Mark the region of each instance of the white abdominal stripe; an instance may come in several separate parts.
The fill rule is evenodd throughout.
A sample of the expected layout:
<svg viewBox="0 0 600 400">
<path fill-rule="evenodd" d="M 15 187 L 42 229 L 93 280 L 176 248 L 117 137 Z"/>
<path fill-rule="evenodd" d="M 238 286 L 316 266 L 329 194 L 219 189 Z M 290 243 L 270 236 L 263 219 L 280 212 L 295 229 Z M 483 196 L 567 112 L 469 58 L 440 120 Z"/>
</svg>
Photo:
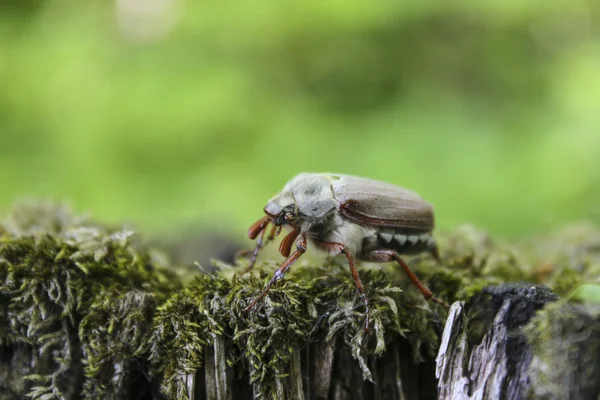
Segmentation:
<svg viewBox="0 0 600 400">
<path fill-rule="evenodd" d="M 382 231 L 377 233 L 378 237 L 386 244 L 390 244 L 393 248 L 397 246 L 404 247 L 419 246 L 419 247 L 432 245 L 435 243 L 433 237 L 430 233 L 410 234 L 398 232 L 390 231 Z"/>
</svg>

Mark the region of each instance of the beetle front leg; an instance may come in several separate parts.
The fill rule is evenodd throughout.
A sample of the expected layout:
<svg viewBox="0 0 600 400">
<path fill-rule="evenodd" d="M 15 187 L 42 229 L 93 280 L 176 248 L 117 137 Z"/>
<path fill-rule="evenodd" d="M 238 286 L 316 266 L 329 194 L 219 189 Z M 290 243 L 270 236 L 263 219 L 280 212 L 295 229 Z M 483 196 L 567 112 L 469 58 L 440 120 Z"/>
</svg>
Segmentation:
<svg viewBox="0 0 600 400">
<path fill-rule="evenodd" d="M 242 276 L 250 271 L 251 271 L 256 261 L 259 251 L 263 246 L 263 240 L 265 235 L 266 229 L 266 227 L 259 233 L 257 243 L 253 252 L 252 257 L 250 263 L 244 270 L 241 274 Z M 250 251 L 251 250 L 247 250 L 245 251 L 240 253 L 240 256 L 245 255 L 247 255 Z"/>
<path fill-rule="evenodd" d="M 433 296 L 433 292 L 423 285 L 422 283 L 406 262 L 400 257 L 398 253 L 392 250 L 376 250 L 360 255 L 362 260 L 376 262 L 388 262 L 395 261 L 401 266 L 404 271 L 426 299 L 438 303 L 447 309 L 451 308 L 448 304 L 441 300 Z"/>
<path fill-rule="evenodd" d="M 306 235 L 302 235 L 301 239 L 297 242 L 297 250 L 293 253 L 289 257 L 277 270 L 261 294 L 254 299 L 243 311 L 246 312 L 253 308 L 268 292 L 273 285 L 279 280 L 283 278 L 287 270 L 299 259 L 302 254 L 306 251 L 307 241 Z"/>
</svg>

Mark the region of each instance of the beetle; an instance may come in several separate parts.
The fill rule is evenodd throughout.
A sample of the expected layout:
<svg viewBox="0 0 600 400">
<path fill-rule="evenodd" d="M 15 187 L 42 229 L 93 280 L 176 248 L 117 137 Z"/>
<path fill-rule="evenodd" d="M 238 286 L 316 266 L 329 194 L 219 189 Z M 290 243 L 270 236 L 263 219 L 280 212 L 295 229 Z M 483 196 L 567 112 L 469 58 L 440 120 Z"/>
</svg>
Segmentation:
<svg viewBox="0 0 600 400">
<path fill-rule="evenodd" d="M 260 295 L 254 298 L 244 310 L 249 311 L 267 294 L 269 290 L 305 252 L 309 243 L 331 255 L 345 254 L 351 273 L 366 310 L 365 329 L 369 329 L 369 305 L 363 284 L 356 268 L 356 260 L 372 262 L 397 262 L 426 299 L 440 304 L 447 308 L 447 304 L 433 296 L 432 292 L 422 284 L 416 275 L 400 255 L 428 252 L 439 262 L 438 248 L 432 233 L 434 226 L 434 208 L 414 192 L 392 184 L 366 178 L 330 173 L 301 173 L 290 180 L 280 193 L 273 197 L 264 208 L 265 215 L 249 228 L 248 235 L 251 240 L 258 239 L 248 271 L 253 267 L 259 250 L 263 245 L 265 233 L 269 225 L 273 225 L 266 241 L 273 240 L 284 226 L 291 230 L 280 243 L 279 252 L 287 258 L 274 274 Z M 291 252 L 294 242 L 297 250 Z"/>
</svg>

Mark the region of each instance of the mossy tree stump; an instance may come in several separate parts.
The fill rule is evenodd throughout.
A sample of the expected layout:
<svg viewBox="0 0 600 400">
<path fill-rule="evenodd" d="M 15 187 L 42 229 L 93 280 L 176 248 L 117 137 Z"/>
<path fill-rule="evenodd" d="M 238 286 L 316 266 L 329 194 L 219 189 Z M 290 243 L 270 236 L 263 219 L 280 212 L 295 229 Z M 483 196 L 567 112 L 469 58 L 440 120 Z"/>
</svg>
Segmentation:
<svg viewBox="0 0 600 400">
<path fill-rule="evenodd" d="M 338 260 L 296 265 L 250 314 L 242 310 L 261 289 L 280 260 L 265 260 L 254 274 L 242 277 L 231 274 L 242 266 L 220 265 L 220 274 L 199 273 L 192 279 L 181 281 L 180 266 L 169 265 L 167 256 L 136 241 L 132 234 L 76 218 L 60 207 L 35 205 L 16 208 L 3 225 L 0 241 L 0 399 L 100 399 L 256 399 L 435 399 L 461 393 L 470 398 L 486 398 L 492 393 L 512 393 L 517 397 L 568 398 L 597 398 L 599 386 L 591 377 L 598 373 L 599 328 L 593 285 L 586 295 L 561 298 L 534 283 L 544 283 L 562 297 L 583 283 L 597 279 L 600 261 L 594 246 L 600 235 L 594 227 L 579 226 L 553 236 L 515 245 L 494 241 L 484 233 L 467 226 L 439 236 L 443 257 L 441 266 L 426 256 L 409 259 L 416 272 L 438 296 L 454 304 L 449 320 L 444 309 L 424 302 L 420 294 L 393 264 L 364 267 L 360 271 L 370 299 L 372 330 L 364 332 L 364 309 L 346 265 Z M 550 366 L 556 359 L 567 360 L 560 372 Z M 532 282 L 519 286 L 504 285 L 516 281 Z M 543 297 L 528 296 L 532 287 Z M 513 352 L 516 345 L 524 351 Z"/>
</svg>

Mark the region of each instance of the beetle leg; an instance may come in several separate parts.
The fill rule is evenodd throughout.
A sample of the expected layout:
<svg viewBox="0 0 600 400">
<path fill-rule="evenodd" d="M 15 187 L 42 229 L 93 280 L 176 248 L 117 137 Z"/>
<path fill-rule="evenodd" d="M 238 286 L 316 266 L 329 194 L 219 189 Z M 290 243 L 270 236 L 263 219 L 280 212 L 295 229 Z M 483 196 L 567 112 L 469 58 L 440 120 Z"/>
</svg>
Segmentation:
<svg viewBox="0 0 600 400">
<path fill-rule="evenodd" d="M 369 304 L 368 299 L 365 293 L 363 284 L 361 280 L 355 265 L 354 259 L 352 255 L 348 249 L 344 245 L 341 251 L 346 255 L 351 272 L 353 278 L 357 287 L 360 296 L 365 305 L 365 331 L 369 331 Z"/>
<path fill-rule="evenodd" d="M 289 234 L 285 236 L 283 240 L 281 241 L 279 249 L 280 253 L 285 257 L 287 257 L 290 255 L 292 246 L 294 242 L 298 236 L 300 234 L 301 230 L 299 227 L 295 227 Z"/>
<path fill-rule="evenodd" d="M 274 240 L 281 230 L 282 226 L 280 224 L 279 228 L 277 225 L 273 224 L 269 236 L 267 237 L 267 241 L 265 244 Z"/>
<path fill-rule="evenodd" d="M 432 241 L 429 246 L 429 248 L 428 250 L 431 255 L 438 263 L 441 261 L 439 253 L 439 249 L 437 243 L 434 241 Z"/>
<path fill-rule="evenodd" d="M 286 272 L 300 257 L 306 250 L 307 243 L 307 239 L 305 235 L 303 235 L 297 244 L 297 250 L 278 268 L 269 282 L 261 294 L 252 300 L 250 304 L 243 310 L 246 312 L 253 308 L 268 292 L 273 285 L 279 280 L 283 278 Z"/>
<path fill-rule="evenodd" d="M 392 250 L 376 250 L 360 255 L 362 260 L 376 262 L 387 262 L 396 261 L 402 268 L 411 280 L 414 285 L 418 288 L 426 300 L 430 300 L 441 305 L 447 309 L 449 309 L 449 305 L 441 300 L 433 296 L 433 293 L 428 288 L 424 286 L 406 262 L 400 257 L 398 253 Z"/>
<path fill-rule="evenodd" d="M 251 226 L 248 231 L 248 235 L 250 239 L 254 240 L 262 231 L 266 229 L 267 225 L 271 222 L 271 218 L 268 216 L 264 216 L 253 224 Z"/>
<path fill-rule="evenodd" d="M 343 244 L 332 242 L 326 242 L 320 241 L 317 242 L 318 246 L 325 250 L 327 250 L 330 254 L 335 253 L 339 254 L 344 253 L 348 261 L 349 267 L 356 286 L 360 296 L 365 305 L 365 331 L 369 331 L 369 325 L 370 321 L 369 316 L 369 302 L 364 289 L 364 286 L 361 280 L 358 272 L 355 265 L 355 260 L 351 253 Z"/>
<path fill-rule="evenodd" d="M 248 256 L 252 251 L 253 257 L 251 264 L 251 266 L 247 268 L 251 269 L 255 261 L 257 254 L 258 250 L 263 248 L 269 243 L 274 240 L 276 235 L 282 228 L 277 226 L 273 224 L 271 230 L 268 236 L 264 240 L 264 236 L 266 231 L 266 227 L 261 231 L 256 248 L 254 250 L 248 249 L 241 250 L 237 255 L 237 257 L 244 257 Z"/>
<path fill-rule="evenodd" d="M 270 217 L 265 216 L 252 225 L 247 233 L 251 239 L 255 239 L 258 236 L 257 244 L 254 250 L 250 264 L 242 273 L 242 275 L 250 271 L 253 267 L 256 261 L 259 250 L 275 238 L 281 228 L 273 224 L 270 232 L 265 241 L 264 239 L 265 233 L 268 226 L 271 221 Z M 244 257 L 251 253 L 248 248 L 247 250 L 243 250 L 238 253 L 238 257 Z"/>
</svg>

